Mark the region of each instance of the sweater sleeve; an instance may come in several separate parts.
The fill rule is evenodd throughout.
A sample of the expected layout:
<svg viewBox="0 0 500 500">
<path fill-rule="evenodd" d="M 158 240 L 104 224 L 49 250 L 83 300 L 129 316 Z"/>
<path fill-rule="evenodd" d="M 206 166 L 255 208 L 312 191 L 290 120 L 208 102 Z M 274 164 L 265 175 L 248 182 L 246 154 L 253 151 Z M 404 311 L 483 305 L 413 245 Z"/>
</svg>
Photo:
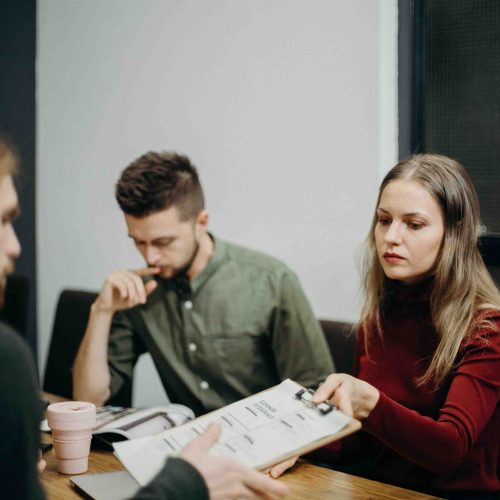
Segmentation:
<svg viewBox="0 0 500 500">
<path fill-rule="evenodd" d="M 38 475 L 37 469 L 39 434 L 39 425 L 41 417 L 41 407 L 37 392 L 37 385 L 33 359 L 31 353 L 20 336 L 5 325 L 0 323 L 0 464 L 1 498 L 34 500 L 43 499 L 44 495 Z"/>
<path fill-rule="evenodd" d="M 442 475 L 446 475 L 463 462 L 475 444 L 497 408 L 500 397 L 500 320 L 496 320 L 496 329 L 484 333 L 471 341 L 465 346 L 460 364 L 452 373 L 450 387 L 443 404 L 436 419 L 422 415 L 394 401 L 382 392 L 377 404 L 363 424 L 364 429 L 405 458 L 432 472 Z"/>
<path fill-rule="evenodd" d="M 205 481 L 196 468 L 184 460 L 177 458 L 169 458 L 166 462 L 164 467 L 150 483 L 137 492 L 133 499 L 136 500 L 156 500 L 160 499 L 175 500 L 208 500 L 209 494 Z"/>
</svg>

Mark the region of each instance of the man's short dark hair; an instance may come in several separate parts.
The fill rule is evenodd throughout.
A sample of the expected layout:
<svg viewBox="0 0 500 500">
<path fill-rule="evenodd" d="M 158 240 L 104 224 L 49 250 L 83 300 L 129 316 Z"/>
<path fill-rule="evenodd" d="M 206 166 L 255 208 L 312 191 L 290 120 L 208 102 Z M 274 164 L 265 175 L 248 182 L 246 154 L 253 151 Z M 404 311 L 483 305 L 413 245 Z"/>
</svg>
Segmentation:
<svg viewBox="0 0 500 500">
<path fill-rule="evenodd" d="M 198 215 L 204 207 L 204 197 L 196 169 L 191 163 L 188 157 L 172 152 L 148 152 L 131 163 L 122 173 L 116 185 L 115 196 L 122 211 L 126 214 L 138 217 L 144 217 L 174 206 L 178 209 L 181 220 L 187 220 Z"/>
</svg>

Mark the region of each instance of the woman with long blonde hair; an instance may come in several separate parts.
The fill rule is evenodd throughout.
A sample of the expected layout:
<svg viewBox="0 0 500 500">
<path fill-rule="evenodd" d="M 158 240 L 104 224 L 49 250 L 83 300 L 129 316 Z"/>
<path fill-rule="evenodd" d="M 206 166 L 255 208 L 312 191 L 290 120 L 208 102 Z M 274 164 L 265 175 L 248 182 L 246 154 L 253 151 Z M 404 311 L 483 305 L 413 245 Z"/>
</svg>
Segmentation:
<svg viewBox="0 0 500 500">
<path fill-rule="evenodd" d="M 341 443 L 342 450 L 323 449 L 322 459 L 335 457 L 337 466 L 350 460 L 350 472 L 448 498 L 497 498 L 500 490 L 500 293 L 485 267 L 478 248 L 480 230 L 479 203 L 472 183 L 464 168 L 456 161 L 440 155 L 424 154 L 413 156 L 397 164 L 386 176 L 381 185 L 371 228 L 367 239 L 364 278 L 365 299 L 358 330 L 354 375 L 336 374 L 330 375 L 314 396 L 315 402 L 330 400 L 346 413 L 363 422 L 363 433 Z"/>
</svg>

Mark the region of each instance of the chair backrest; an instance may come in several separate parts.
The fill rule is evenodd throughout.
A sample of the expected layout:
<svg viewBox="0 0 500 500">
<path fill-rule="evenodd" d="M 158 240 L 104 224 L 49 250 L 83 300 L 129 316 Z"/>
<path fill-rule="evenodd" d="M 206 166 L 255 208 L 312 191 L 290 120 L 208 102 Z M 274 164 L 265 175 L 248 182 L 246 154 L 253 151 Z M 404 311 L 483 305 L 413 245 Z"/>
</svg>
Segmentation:
<svg viewBox="0 0 500 500">
<path fill-rule="evenodd" d="M 29 304 L 30 284 L 29 280 L 23 276 L 14 274 L 8 277 L 7 285 L 5 290 L 4 305 L 0 312 L 0 320 L 4 321 L 12 327 L 25 338 L 27 337 Z"/>
<path fill-rule="evenodd" d="M 336 372 L 350 374 L 352 373 L 355 350 L 356 337 L 353 323 L 329 320 L 320 320 L 320 324 L 323 330 L 324 335 L 329 347 L 330 352 L 335 365 Z"/>
<path fill-rule="evenodd" d="M 49 351 L 45 372 L 43 390 L 68 398 L 72 398 L 72 366 L 85 331 L 91 306 L 97 296 L 97 293 L 74 290 L 63 290 L 59 297 L 55 314 Z"/>
<path fill-rule="evenodd" d="M 43 390 L 67 398 L 72 398 L 72 366 L 87 326 L 91 306 L 97 296 L 96 292 L 76 290 L 63 290 L 59 297 L 55 315 L 49 352 L 44 377 Z M 132 381 L 128 381 L 117 394 L 107 402 L 122 406 L 131 406 L 132 400 Z"/>
<path fill-rule="evenodd" d="M 486 266 L 497 286 L 500 286 L 500 235 L 496 234 L 489 234 L 481 236 L 479 248 Z"/>
</svg>

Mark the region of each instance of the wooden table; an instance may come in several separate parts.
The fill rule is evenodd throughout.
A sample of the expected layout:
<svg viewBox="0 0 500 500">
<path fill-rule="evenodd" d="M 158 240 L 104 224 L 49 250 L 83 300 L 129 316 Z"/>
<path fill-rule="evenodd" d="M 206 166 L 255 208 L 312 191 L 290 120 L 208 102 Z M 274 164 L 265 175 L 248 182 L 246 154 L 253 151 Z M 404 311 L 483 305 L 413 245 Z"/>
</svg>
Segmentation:
<svg viewBox="0 0 500 500">
<path fill-rule="evenodd" d="M 302 461 L 280 479 L 289 485 L 291 493 L 286 499 L 293 500 L 335 498 L 345 500 L 380 499 L 417 500 L 437 498 L 419 493 L 317 466 Z M 53 449 L 43 455 L 47 463 L 47 467 L 41 476 L 42 482 L 49 500 L 72 499 L 82 498 L 71 488 L 69 477 L 57 472 L 55 455 Z M 93 450 L 90 454 L 89 461 L 89 472 L 100 472 L 122 470 L 122 466 L 111 452 Z"/>
<path fill-rule="evenodd" d="M 426 500 L 438 498 L 435 497 L 374 481 L 313 465 L 300 460 L 297 465 L 283 475 L 280 479 L 289 485 L 291 492 L 286 498 L 290 500 L 317 499 L 365 500 L 370 499 Z M 81 498 L 70 485 L 69 476 L 58 473 L 54 449 L 42 455 L 48 464 L 41 476 L 42 482 L 49 500 L 76 499 Z M 111 452 L 92 450 L 89 457 L 89 473 L 123 470 L 123 467 Z M 46 393 L 42 393 L 42 397 L 52 402 L 61 401 L 65 399 Z M 49 434 L 42 433 L 42 442 L 52 442 Z"/>
</svg>

